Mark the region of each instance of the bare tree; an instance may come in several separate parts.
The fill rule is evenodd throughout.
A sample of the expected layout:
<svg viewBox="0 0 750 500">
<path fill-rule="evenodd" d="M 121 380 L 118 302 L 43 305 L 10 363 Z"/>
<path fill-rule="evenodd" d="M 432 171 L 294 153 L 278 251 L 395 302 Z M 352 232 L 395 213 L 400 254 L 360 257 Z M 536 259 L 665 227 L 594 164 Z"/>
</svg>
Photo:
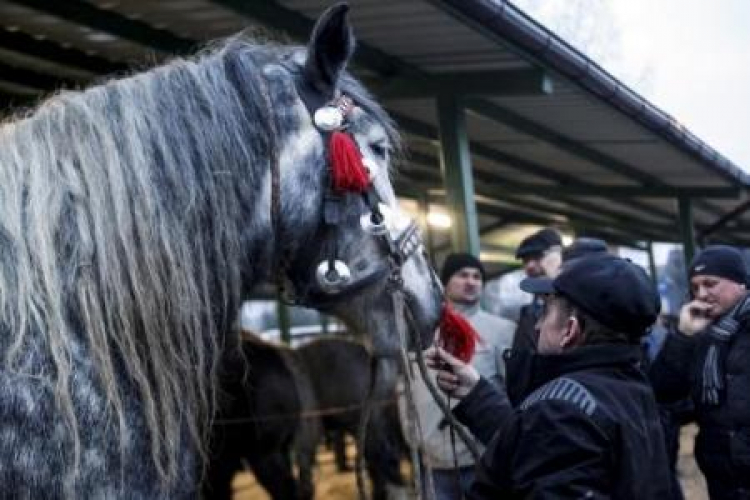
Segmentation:
<svg viewBox="0 0 750 500">
<path fill-rule="evenodd" d="M 645 62 L 641 63 L 626 62 L 622 52 L 622 39 L 620 22 L 612 6 L 614 0 L 515 0 L 514 4 L 526 13 L 574 47 L 589 57 L 611 74 L 642 94 L 648 94 L 652 85 L 653 68 Z"/>
</svg>

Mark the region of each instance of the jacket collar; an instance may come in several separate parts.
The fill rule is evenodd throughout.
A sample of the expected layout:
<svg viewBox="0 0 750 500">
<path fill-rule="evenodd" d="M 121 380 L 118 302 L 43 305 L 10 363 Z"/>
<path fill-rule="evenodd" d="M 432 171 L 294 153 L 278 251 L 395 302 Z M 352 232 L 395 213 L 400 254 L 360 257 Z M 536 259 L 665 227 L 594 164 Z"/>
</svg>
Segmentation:
<svg viewBox="0 0 750 500">
<path fill-rule="evenodd" d="M 622 368 L 635 367 L 642 359 L 642 348 L 637 345 L 609 344 L 582 346 L 561 354 L 542 354 L 534 352 L 514 350 L 509 352 L 506 361 L 509 376 L 508 395 L 515 406 L 532 391 L 551 380 L 569 373 L 598 368 Z"/>
</svg>

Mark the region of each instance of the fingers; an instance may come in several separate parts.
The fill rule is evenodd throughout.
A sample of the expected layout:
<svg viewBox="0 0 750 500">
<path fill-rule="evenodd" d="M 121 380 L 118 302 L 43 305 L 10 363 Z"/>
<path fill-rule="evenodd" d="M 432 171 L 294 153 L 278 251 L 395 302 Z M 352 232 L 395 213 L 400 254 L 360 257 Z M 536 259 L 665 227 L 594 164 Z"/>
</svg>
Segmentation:
<svg viewBox="0 0 750 500">
<path fill-rule="evenodd" d="M 688 303 L 688 307 L 692 309 L 698 310 L 705 311 L 711 308 L 711 305 L 707 303 L 697 299 L 694 300 Z"/>
<path fill-rule="evenodd" d="M 437 384 L 442 390 L 448 394 L 451 394 L 457 390 L 459 386 L 459 380 L 457 376 L 450 372 L 444 371 L 439 371 L 437 375 Z"/>
<path fill-rule="evenodd" d="M 436 351 L 442 361 L 443 361 L 449 365 L 454 368 L 460 368 L 466 365 L 466 364 L 457 358 L 453 356 L 442 348 L 441 347 L 437 347 Z"/>
</svg>

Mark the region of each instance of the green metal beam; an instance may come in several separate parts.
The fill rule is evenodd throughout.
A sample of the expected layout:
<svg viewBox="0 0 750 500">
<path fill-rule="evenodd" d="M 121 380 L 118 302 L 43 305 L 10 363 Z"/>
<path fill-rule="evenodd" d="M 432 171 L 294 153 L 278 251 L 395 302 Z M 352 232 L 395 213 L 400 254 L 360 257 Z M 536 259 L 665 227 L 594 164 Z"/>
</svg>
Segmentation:
<svg viewBox="0 0 750 500">
<path fill-rule="evenodd" d="M 460 96 L 482 95 L 510 97 L 517 96 L 546 95 L 552 93 L 552 81 L 545 73 L 536 69 L 515 69 L 507 70 L 434 74 L 428 77 L 400 76 L 390 78 L 362 79 L 368 88 L 379 98 L 385 100 L 411 99 L 435 97 L 446 94 Z"/>
<path fill-rule="evenodd" d="M 460 100 L 453 96 L 440 96 L 437 101 L 440 141 L 441 168 L 447 193 L 446 199 L 453 221 L 451 229 L 452 233 L 453 250 L 467 252 L 479 257 L 480 247 L 476 208 L 474 200 L 474 189 L 473 178 L 464 110 Z"/>
<path fill-rule="evenodd" d="M 482 208 L 482 213 L 487 213 L 487 207 L 500 207 L 506 210 L 524 210 L 528 216 L 530 210 L 544 214 L 555 214 L 565 217 L 570 224 L 600 230 L 607 228 L 614 230 L 622 229 L 632 235 L 639 235 L 646 239 L 655 239 L 667 242 L 674 233 L 673 226 L 666 225 L 662 226 L 647 225 L 641 220 L 627 220 L 618 213 L 614 216 L 584 207 L 574 207 L 578 210 L 551 206 L 547 204 L 510 195 L 505 195 L 502 200 L 496 200 L 494 194 L 490 191 L 485 189 L 483 182 L 476 190 L 478 196 L 476 201 Z M 408 185 L 413 189 L 418 185 L 424 191 L 428 190 L 429 183 L 435 180 L 423 176 L 421 179 L 409 179 Z M 545 220 L 559 223 L 559 220 L 550 218 Z M 509 209 L 504 205 L 513 203 L 513 208 Z"/>
<path fill-rule="evenodd" d="M 732 221 L 736 219 L 750 209 L 750 199 L 741 203 L 736 207 L 719 218 L 713 223 L 701 230 L 698 236 L 698 241 L 703 241 L 710 236 L 723 228 Z"/>
<path fill-rule="evenodd" d="M 280 336 L 280 340 L 287 345 L 291 345 L 292 338 L 291 335 L 291 323 L 289 307 L 283 300 L 277 300 L 277 313 Z"/>
<path fill-rule="evenodd" d="M 602 152 L 584 145 L 579 141 L 570 138 L 546 126 L 542 125 L 527 118 L 514 111 L 484 99 L 467 99 L 466 105 L 467 111 L 508 126 L 555 146 L 560 149 L 624 177 L 629 180 L 636 180 L 647 185 L 663 185 L 662 181 L 657 177 L 625 163 Z"/>
<path fill-rule="evenodd" d="M 123 71 L 128 68 L 124 64 L 113 62 L 105 58 L 90 54 L 73 48 L 65 47 L 49 40 L 41 39 L 19 31 L 10 31 L 0 27 L 0 47 L 11 51 L 49 61 L 62 65 L 78 68 L 98 74 L 103 74 Z"/>
<path fill-rule="evenodd" d="M 146 23 L 106 9 L 100 8 L 86 1 L 80 0 L 66 0 L 62 1 L 48 0 L 7 0 L 14 3 L 102 32 L 112 34 L 127 40 L 168 53 L 189 53 L 196 49 L 196 42 L 174 34 L 166 30 L 157 28 Z"/>
<path fill-rule="evenodd" d="M 680 231 L 681 233 L 686 266 L 688 266 L 692 260 L 695 253 L 695 241 L 693 217 L 691 203 L 691 199 L 687 197 L 680 197 L 678 200 L 678 205 L 680 217 Z"/>
<path fill-rule="evenodd" d="M 586 160 L 599 167 L 622 176 L 627 179 L 641 182 L 644 186 L 665 187 L 669 186 L 658 177 L 635 167 L 623 161 L 583 144 L 579 141 L 570 138 L 552 129 L 527 118 L 505 107 L 496 104 L 485 99 L 470 99 L 465 102 L 467 111 L 495 121 L 525 133 L 554 146 L 573 155 Z M 707 202 L 697 202 L 700 208 L 714 214 L 721 213 L 716 207 Z M 655 213 L 659 210 L 654 208 Z"/>
<path fill-rule="evenodd" d="M 488 160 L 508 166 L 524 173 L 528 173 L 557 182 L 562 185 L 571 185 L 598 189 L 597 185 L 584 182 L 569 174 L 546 167 L 535 162 L 502 152 L 476 141 L 470 141 L 470 148 L 473 153 Z M 437 137 L 437 132 L 435 128 L 428 124 L 404 115 L 388 110 L 390 114 L 407 133 L 424 137 L 434 141 Z M 650 205 L 634 200 L 629 200 L 624 204 L 629 208 L 634 208 L 649 214 L 650 217 L 660 219 L 669 224 L 676 224 L 676 218 L 671 214 Z M 555 197 L 569 203 L 584 206 L 588 205 L 588 209 L 600 211 L 601 207 L 596 206 L 563 195 Z M 495 177 L 494 181 L 510 181 L 510 179 L 502 179 L 495 174 L 491 174 Z M 480 176 L 482 171 L 476 171 L 475 175 Z M 494 182 L 490 178 L 485 181 Z"/>
<path fill-rule="evenodd" d="M 636 186 L 581 184 L 570 185 L 536 184 L 503 181 L 492 187 L 502 193 L 506 192 L 521 194 L 530 194 L 544 196 L 589 196 L 611 198 L 651 197 L 658 198 L 672 198 L 684 196 L 693 197 L 701 196 L 719 198 L 737 198 L 740 193 L 739 187 L 683 187 L 661 186 Z"/>
<path fill-rule="evenodd" d="M 542 216 L 525 211 L 522 207 L 517 207 L 513 209 L 508 209 L 486 204 L 481 200 L 477 202 L 482 208 L 483 213 L 500 216 L 511 217 L 520 222 L 532 223 L 540 225 L 560 227 L 570 229 L 570 224 L 575 224 L 580 227 L 590 228 L 592 234 L 596 233 L 602 236 L 606 241 L 635 248 L 641 248 L 633 237 L 633 233 L 612 227 L 604 227 L 589 220 L 572 217 L 568 218 L 568 222 L 563 224 L 559 220 L 549 217 Z"/>
<path fill-rule="evenodd" d="M 593 214 L 606 215 L 612 218 L 611 224 L 615 225 L 630 224 L 634 227 L 639 228 L 643 227 L 644 223 L 642 219 L 637 219 L 625 214 L 605 209 L 599 205 L 573 197 L 557 196 L 557 201 Z M 424 134 L 428 139 L 435 139 L 437 134 L 433 127 L 418 120 L 391 113 L 401 127 L 410 133 L 418 135 Z M 474 175 L 478 183 L 485 186 L 512 180 L 499 177 L 495 174 L 490 174 L 480 171 L 475 171 Z M 495 151 L 471 140 L 470 147 L 474 153 L 492 161 L 504 161 L 496 157 Z M 665 225 L 659 230 L 661 237 L 672 233 L 672 227 L 678 222 L 671 216 L 665 219 Z M 545 168 L 527 160 L 516 159 L 530 168 Z M 576 182 L 575 179 L 559 171 L 558 175 L 566 181 Z M 531 201 L 515 197 L 517 203 L 529 203 Z M 631 201 L 626 204 L 630 207 L 637 206 L 635 202 Z M 595 188 L 597 186 L 578 182 L 578 184 Z M 554 208 L 547 207 L 545 211 L 556 212 Z M 652 218 L 660 218 L 657 214 L 649 213 Z M 503 193 L 507 197 L 514 193 L 507 193 Z M 510 155 L 499 154 L 503 158 Z M 494 197 L 494 193 L 489 195 Z"/>
</svg>

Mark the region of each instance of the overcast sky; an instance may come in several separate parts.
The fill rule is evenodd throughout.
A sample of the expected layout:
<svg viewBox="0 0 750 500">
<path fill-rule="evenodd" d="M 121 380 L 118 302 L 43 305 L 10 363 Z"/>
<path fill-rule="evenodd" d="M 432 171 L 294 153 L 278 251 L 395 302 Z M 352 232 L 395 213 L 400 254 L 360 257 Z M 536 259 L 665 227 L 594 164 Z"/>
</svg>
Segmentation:
<svg viewBox="0 0 750 500">
<path fill-rule="evenodd" d="M 608 71 L 676 119 L 719 152 L 744 169 L 750 172 L 750 0 L 515 0 L 513 3 L 599 62 Z"/>
</svg>

